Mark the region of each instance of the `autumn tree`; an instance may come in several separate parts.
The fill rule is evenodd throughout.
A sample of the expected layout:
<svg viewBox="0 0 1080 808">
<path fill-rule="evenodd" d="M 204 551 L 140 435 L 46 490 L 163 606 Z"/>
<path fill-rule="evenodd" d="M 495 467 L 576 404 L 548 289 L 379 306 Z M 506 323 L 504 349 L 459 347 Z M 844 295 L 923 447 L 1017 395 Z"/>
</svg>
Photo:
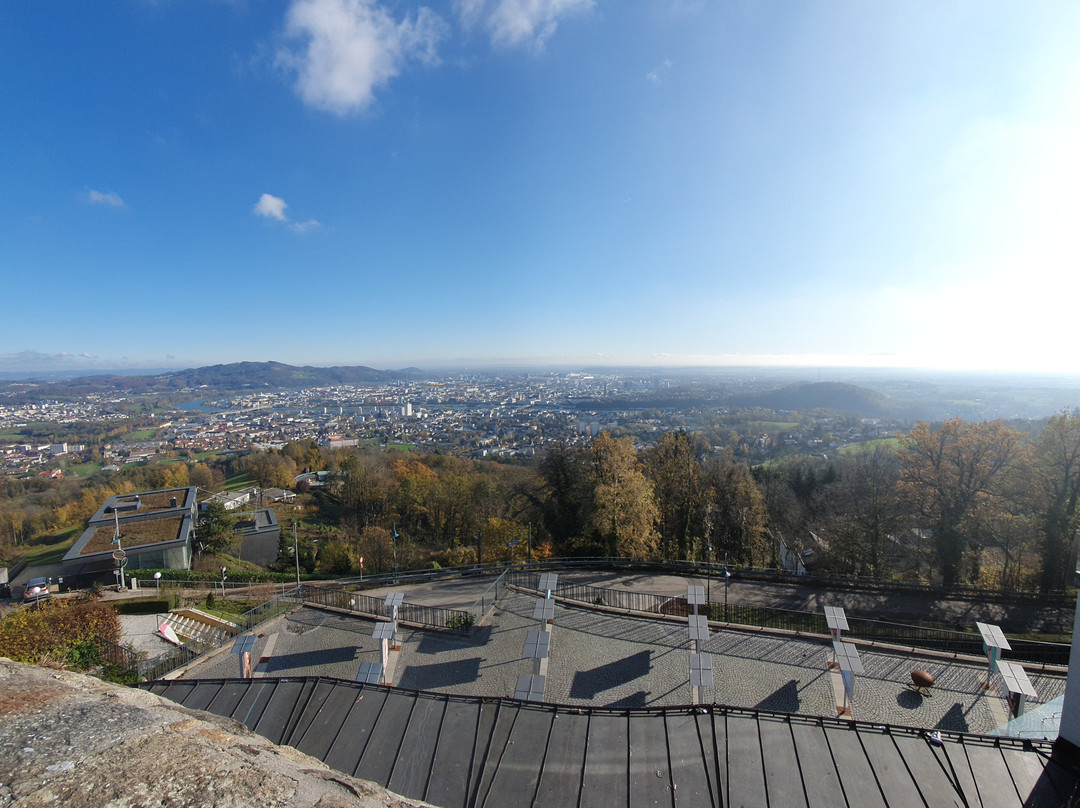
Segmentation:
<svg viewBox="0 0 1080 808">
<path fill-rule="evenodd" d="M 1040 588 L 1044 592 L 1062 590 L 1073 583 L 1073 571 L 1076 565 L 1074 537 L 1080 525 L 1078 506 L 1080 502 L 1080 412 L 1065 412 L 1052 416 L 1034 443 L 1032 492 L 1039 523 L 1042 557 Z"/>
<path fill-rule="evenodd" d="M 936 558 L 944 583 L 948 585 L 959 583 L 964 572 L 964 555 L 969 543 L 977 540 L 976 517 L 997 507 L 1005 477 L 1022 449 L 1022 433 L 1006 427 L 1001 421 L 976 423 L 954 418 L 933 429 L 922 420 L 902 439 L 900 492 L 933 531 Z"/>
<path fill-rule="evenodd" d="M 879 445 L 869 452 L 837 461 L 837 481 L 829 486 L 823 500 L 822 510 L 828 515 L 823 520 L 831 547 L 830 557 L 833 571 L 872 578 L 881 577 L 888 571 L 887 554 L 890 538 L 901 530 L 905 513 L 899 500 L 898 487 L 900 476 L 899 458 L 891 448 Z"/>
<path fill-rule="evenodd" d="M 609 555 L 628 556 L 634 558 L 653 558 L 657 555 L 659 537 L 656 528 L 658 516 L 652 485 L 644 474 L 631 438 L 612 439 L 607 432 L 602 432 L 592 443 L 594 494 L 591 524 L 595 532 L 606 547 Z"/>
<path fill-rule="evenodd" d="M 706 514 L 706 540 L 713 549 L 710 560 L 714 560 L 725 554 L 734 562 L 750 565 L 763 565 L 771 560 L 771 550 L 767 531 L 768 515 L 764 498 L 749 469 L 744 463 L 718 459 L 705 466 L 704 483 L 708 492 L 705 504 Z"/>
<path fill-rule="evenodd" d="M 587 528 L 587 515 L 592 496 L 591 470 L 588 461 L 588 454 L 571 448 L 562 443 L 551 446 L 538 463 L 539 487 L 536 499 L 546 531 L 559 546 L 574 538 L 583 536 Z"/>
<path fill-rule="evenodd" d="M 205 463 L 199 462 L 192 465 L 189 470 L 188 476 L 190 485 L 196 486 L 204 491 L 211 492 L 217 490 L 216 484 L 212 470 Z"/>
<path fill-rule="evenodd" d="M 660 527 L 660 553 L 662 558 L 688 559 L 692 554 L 692 535 L 702 515 L 701 469 L 699 464 L 697 448 L 689 435 L 682 429 L 663 435 L 657 445 L 645 453 L 645 465 L 648 476 L 654 487 Z"/>
</svg>

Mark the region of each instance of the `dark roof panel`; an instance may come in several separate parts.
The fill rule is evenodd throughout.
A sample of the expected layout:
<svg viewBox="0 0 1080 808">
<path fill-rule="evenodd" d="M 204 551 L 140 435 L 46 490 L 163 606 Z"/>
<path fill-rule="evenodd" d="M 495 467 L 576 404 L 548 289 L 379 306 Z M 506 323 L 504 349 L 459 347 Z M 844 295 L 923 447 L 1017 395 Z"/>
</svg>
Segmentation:
<svg viewBox="0 0 1080 808">
<path fill-rule="evenodd" d="M 812 806 L 844 806 L 846 802 L 837 771 L 825 735 L 825 730 L 820 724 L 794 720 L 790 725 L 791 732 L 808 803 Z"/>
<path fill-rule="evenodd" d="M 628 720 L 622 717 L 611 718 L 602 714 L 590 715 L 589 733 L 587 738 L 586 759 L 581 798 L 581 805 L 601 805 L 606 798 L 609 805 L 629 805 L 628 774 Z"/>
<path fill-rule="evenodd" d="M 726 716 L 728 781 L 726 794 L 731 805 L 767 805 L 766 788 L 762 761 L 761 744 L 756 717 L 752 715 L 730 714 Z"/>
<path fill-rule="evenodd" d="M 576 805 L 580 791 L 585 761 L 583 753 L 589 728 L 589 717 L 578 712 L 563 712 L 556 713 L 548 740 L 548 746 L 536 799 L 536 805 L 557 808 L 561 806 Z"/>
<path fill-rule="evenodd" d="M 624 710 L 571 708 L 501 699 L 481 699 L 413 691 L 325 678 L 292 679 L 202 680 L 147 683 L 144 687 L 191 708 L 198 705 L 241 722 L 274 742 L 288 742 L 337 770 L 378 783 L 406 796 L 449 808 L 480 806 L 625 806 L 734 805 L 757 806 L 892 806 L 957 805 L 1014 808 L 1064 805 L 1076 793 L 1080 779 L 1076 761 L 1051 744 L 990 736 L 943 734 L 940 744 L 931 742 L 925 730 L 714 706 Z"/>
<path fill-rule="evenodd" d="M 839 776 L 839 782 L 844 791 L 848 806 L 855 808 L 883 808 L 885 804 L 875 775 L 861 744 L 857 725 L 849 724 L 845 726 L 831 726 L 825 729 L 824 734 Z"/>
<path fill-rule="evenodd" d="M 471 780 L 475 744 L 482 706 L 478 700 L 455 699 L 448 701 L 442 721 L 442 727 L 429 781 L 423 800 L 447 808 L 464 808 L 468 791 L 465 787 Z"/>
<path fill-rule="evenodd" d="M 397 761 L 390 776 L 389 789 L 399 793 L 424 794 L 427 790 L 446 707 L 446 699 L 421 696 L 416 701 L 413 718 L 408 725 Z"/>
<path fill-rule="evenodd" d="M 665 716 L 671 772 L 671 782 L 674 787 L 676 802 L 685 805 L 708 805 L 721 803 L 714 789 L 714 784 L 710 780 L 707 762 L 712 752 L 712 737 L 707 737 L 708 753 L 699 731 L 699 712 L 695 710 L 686 713 L 672 712 Z"/>
</svg>

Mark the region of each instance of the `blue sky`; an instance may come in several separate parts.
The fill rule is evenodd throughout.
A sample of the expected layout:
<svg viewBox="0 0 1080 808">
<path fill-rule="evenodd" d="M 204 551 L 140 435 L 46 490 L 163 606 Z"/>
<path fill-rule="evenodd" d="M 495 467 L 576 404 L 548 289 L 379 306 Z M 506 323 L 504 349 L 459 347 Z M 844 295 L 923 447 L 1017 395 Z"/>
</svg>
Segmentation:
<svg viewBox="0 0 1080 808">
<path fill-rule="evenodd" d="M 1069 374 L 1079 372 L 1074 321 L 1080 285 L 1080 4 L 1073 2 L 698 2 L 694 0 L 461 0 L 424 5 L 404 0 L 120 0 L 99 3 L 8 0 L 0 5 L 0 264 L 6 305 L 0 323 L 0 370 L 26 367 L 187 366 L 244 360 L 385 367 L 496 364 L 838 364 L 1024 370 Z"/>
</svg>

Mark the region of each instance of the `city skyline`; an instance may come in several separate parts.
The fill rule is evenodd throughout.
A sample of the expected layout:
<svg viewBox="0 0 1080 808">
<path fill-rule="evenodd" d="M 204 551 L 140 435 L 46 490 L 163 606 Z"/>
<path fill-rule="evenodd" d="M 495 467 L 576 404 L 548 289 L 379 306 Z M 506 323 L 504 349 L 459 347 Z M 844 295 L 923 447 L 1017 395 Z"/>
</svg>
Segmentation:
<svg viewBox="0 0 1080 808">
<path fill-rule="evenodd" d="M 1070 304 L 1079 291 L 1076 188 L 1079 184 L 1080 8 L 1071 3 L 749 4 L 583 0 L 463 0 L 447 5 L 367 0 L 120 2 L 103 7 L 18 0 L 0 6 L 0 69 L 8 79 L 0 131 L 8 164 L 0 207 L 0 258 L 9 295 L 0 329 L 0 370 L 191 367 L 244 360 L 386 368 L 478 366 L 869 366 L 1074 374 Z"/>
</svg>

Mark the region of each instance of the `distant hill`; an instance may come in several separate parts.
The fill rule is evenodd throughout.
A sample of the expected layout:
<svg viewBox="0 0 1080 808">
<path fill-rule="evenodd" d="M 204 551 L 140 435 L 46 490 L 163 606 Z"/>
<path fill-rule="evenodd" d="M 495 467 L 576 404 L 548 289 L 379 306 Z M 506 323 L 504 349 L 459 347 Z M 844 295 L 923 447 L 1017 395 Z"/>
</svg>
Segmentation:
<svg viewBox="0 0 1080 808">
<path fill-rule="evenodd" d="M 888 396 L 869 389 L 845 383 L 821 382 L 791 385 L 771 391 L 735 396 L 727 402 L 734 407 L 759 407 L 770 410 L 808 412 L 814 410 L 826 410 L 867 417 L 888 417 L 897 415 L 896 407 Z"/>
<path fill-rule="evenodd" d="M 238 362 L 165 373 L 155 377 L 158 382 L 172 388 L 208 386 L 215 388 L 242 389 L 260 388 L 279 389 L 317 385 L 349 384 L 393 381 L 404 378 L 403 372 L 383 371 L 364 366 L 338 366 L 323 368 L 308 366 L 298 367 L 276 362 Z"/>
<path fill-rule="evenodd" d="M 423 372 L 412 367 L 406 371 L 383 371 L 364 366 L 298 367 L 276 362 L 239 362 L 147 375 L 95 375 L 66 380 L 0 383 L 0 387 L 18 391 L 16 399 L 34 400 L 44 398 L 65 399 L 94 393 L 115 392 L 134 395 L 175 392 L 185 388 L 202 388 L 222 392 L 250 390 L 285 390 L 305 387 L 394 381 L 407 378 L 415 380 L 423 376 Z"/>
</svg>

